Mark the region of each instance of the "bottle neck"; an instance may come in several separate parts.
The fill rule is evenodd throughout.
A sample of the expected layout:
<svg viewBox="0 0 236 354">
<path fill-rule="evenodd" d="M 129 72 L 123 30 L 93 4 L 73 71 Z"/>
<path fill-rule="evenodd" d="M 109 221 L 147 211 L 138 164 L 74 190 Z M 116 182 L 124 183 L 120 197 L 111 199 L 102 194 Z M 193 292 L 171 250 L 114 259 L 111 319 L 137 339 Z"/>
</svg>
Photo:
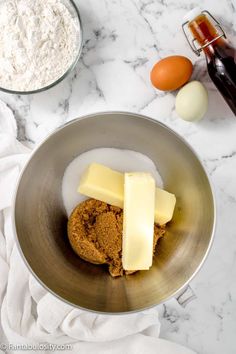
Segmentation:
<svg viewBox="0 0 236 354">
<path fill-rule="evenodd" d="M 201 47 L 209 43 L 209 42 L 214 41 L 209 45 L 207 46 L 203 49 L 205 53 L 208 57 L 214 55 L 214 48 L 217 46 L 223 46 L 226 41 L 222 38 L 216 39 L 218 37 L 219 33 L 216 28 L 207 17 L 205 14 L 200 14 L 200 15 L 190 22 L 188 26 L 195 39 L 196 39 L 198 43 Z"/>
</svg>

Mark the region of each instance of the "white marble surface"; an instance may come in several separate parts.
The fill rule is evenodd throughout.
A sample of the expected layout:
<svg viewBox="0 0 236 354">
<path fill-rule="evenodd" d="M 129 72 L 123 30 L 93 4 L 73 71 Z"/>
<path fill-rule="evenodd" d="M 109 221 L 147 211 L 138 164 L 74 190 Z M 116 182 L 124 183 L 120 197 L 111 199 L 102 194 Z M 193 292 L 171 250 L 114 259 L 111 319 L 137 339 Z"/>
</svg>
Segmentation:
<svg viewBox="0 0 236 354">
<path fill-rule="evenodd" d="M 186 138 L 200 156 L 210 174 L 215 189 L 218 211 L 218 220 L 215 241 L 209 256 L 202 269 L 190 284 L 197 297 L 183 309 L 174 299 L 159 307 L 162 329 L 161 335 L 191 348 L 202 354 L 236 354 L 236 228 L 235 224 L 236 204 L 236 120 L 208 78 L 203 57 L 198 58 L 192 53 L 185 40 L 181 31 L 182 16 L 190 9 L 201 2 L 194 0 L 77 0 L 83 21 L 85 42 L 82 56 L 76 70 L 63 82 L 49 91 L 35 95 L 25 96 L 17 96 L 0 93 L 0 98 L 14 110 L 18 125 L 18 138 L 28 144 L 33 146 L 49 133 L 62 124 L 80 115 L 92 112 L 106 110 L 126 110 L 145 114 L 166 124 Z M 175 94 L 156 92 L 150 84 L 149 73 L 152 66 L 159 58 L 171 54 L 180 54 L 188 56 L 196 63 L 193 77 L 202 81 L 208 88 L 210 101 L 209 110 L 204 120 L 196 124 L 186 123 L 178 118 L 174 109 Z M 224 25 L 229 37 L 236 43 L 236 0 L 203 0 L 200 7 L 210 10 Z"/>
</svg>

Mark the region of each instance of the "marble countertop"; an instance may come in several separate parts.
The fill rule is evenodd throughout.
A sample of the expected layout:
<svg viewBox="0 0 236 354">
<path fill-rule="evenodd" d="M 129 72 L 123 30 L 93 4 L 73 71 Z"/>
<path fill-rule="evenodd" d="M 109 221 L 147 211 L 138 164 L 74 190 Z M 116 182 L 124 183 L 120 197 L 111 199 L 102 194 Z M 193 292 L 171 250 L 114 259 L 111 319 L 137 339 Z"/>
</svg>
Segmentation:
<svg viewBox="0 0 236 354">
<path fill-rule="evenodd" d="M 215 241 L 209 256 L 203 267 L 190 284 L 197 298 L 192 301 L 184 308 L 174 299 L 158 307 L 162 325 L 161 336 L 187 346 L 202 354 L 232 354 L 236 353 L 236 236 L 235 216 L 236 212 L 236 124 L 235 118 L 207 76 L 204 57 L 197 58 L 191 51 L 181 31 L 182 16 L 193 7 L 198 5 L 199 1 L 174 0 L 76 0 L 81 12 L 84 31 L 84 46 L 81 58 L 76 68 L 67 79 L 49 91 L 35 95 L 19 96 L 0 93 L 0 98 L 8 104 L 14 111 L 18 126 L 18 139 L 33 147 L 58 126 L 78 116 L 93 112 L 108 110 L 122 110 L 142 113 L 162 122 L 176 131 L 188 141 L 199 155 L 211 177 L 215 189 L 218 219 Z M 174 110 L 175 94 L 158 92 L 152 88 L 149 79 L 149 71 L 158 59 L 170 54 L 180 54 L 188 56 L 196 64 L 192 78 L 202 81 L 209 90 L 209 109 L 205 118 L 199 123 L 188 123 L 178 118 Z M 236 42 L 236 0 L 202 0 L 201 5 L 202 9 L 208 9 L 222 22 L 229 38 Z"/>
</svg>

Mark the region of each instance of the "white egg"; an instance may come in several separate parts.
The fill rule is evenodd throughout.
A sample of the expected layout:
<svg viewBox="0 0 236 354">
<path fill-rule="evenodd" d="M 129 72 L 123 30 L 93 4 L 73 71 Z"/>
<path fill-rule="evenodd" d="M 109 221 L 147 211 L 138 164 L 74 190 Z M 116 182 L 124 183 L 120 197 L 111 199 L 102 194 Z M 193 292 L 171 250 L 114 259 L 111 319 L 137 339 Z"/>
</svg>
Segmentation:
<svg viewBox="0 0 236 354">
<path fill-rule="evenodd" d="M 206 89 L 203 84 L 198 81 L 192 81 L 184 86 L 177 94 L 176 101 L 175 105 L 177 114 L 184 120 L 193 122 L 202 119 L 206 112 L 208 107 L 208 94 Z"/>
</svg>

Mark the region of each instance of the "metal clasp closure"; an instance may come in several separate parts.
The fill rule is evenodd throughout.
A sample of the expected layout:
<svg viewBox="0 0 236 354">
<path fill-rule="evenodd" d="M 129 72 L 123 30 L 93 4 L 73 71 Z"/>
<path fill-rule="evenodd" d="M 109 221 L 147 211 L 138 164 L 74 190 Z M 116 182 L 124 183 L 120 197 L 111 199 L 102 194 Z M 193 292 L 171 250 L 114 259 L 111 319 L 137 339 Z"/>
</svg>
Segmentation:
<svg viewBox="0 0 236 354">
<path fill-rule="evenodd" d="M 212 18 L 215 23 L 215 26 L 221 31 L 218 36 L 213 39 L 202 46 L 201 47 L 197 47 L 195 44 L 197 40 L 195 39 L 197 38 L 192 39 L 192 41 L 190 41 L 186 32 L 185 27 L 190 21 L 186 21 L 186 22 L 182 24 L 182 29 L 186 39 L 190 47 L 194 53 L 198 56 L 200 56 L 200 54 L 203 49 L 211 44 L 217 40 L 222 37 L 226 38 L 226 35 L 223 29 L 218 21 L 213 17 L 209 11 L 205 10 L 204 9 L 201 13 L 206 14 Z"/>
</svg>

